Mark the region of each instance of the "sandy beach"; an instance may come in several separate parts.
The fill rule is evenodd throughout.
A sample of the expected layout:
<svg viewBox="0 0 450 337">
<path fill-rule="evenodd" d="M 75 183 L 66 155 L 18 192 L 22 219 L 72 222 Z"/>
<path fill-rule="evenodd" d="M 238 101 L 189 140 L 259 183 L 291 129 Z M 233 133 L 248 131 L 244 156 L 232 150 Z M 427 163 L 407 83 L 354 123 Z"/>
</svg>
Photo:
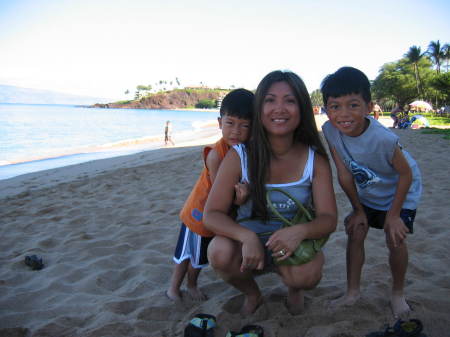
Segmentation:
<svg viewBox="0 0 450 337">
<path fill-rule="evenodd" d="M 185 297 L 182 303 L 174 303 L 164 295 L 173 266 L 172 257 L 179 229 L 179 212 L 202 168 L 201 144 L 213 143 L 218 134 L 176 147 L 171 147 L 28 174 L 0 181 L 0 336 L 106 337 L 111 336 L 143 337 L 182 336 L 184 327 L 196 313 L 215 314 L 218 324 L 215 336 L 223 337 L 228 330 L 237 330 L 249 323 L 262 325 L 266 337 L 359 337 L 395 322 L 389 306 L 390 274 L 383 231 L 370 230 L 366 243 L 366 259 L 362 279 L 362 299 L 352 306 L 332 310 L 329 306 L 330 301 L 342 295 L 346 287 L 345 254 L 346 237 L 342 222 L 351 207 L 334 176 L 339 214 L 338 228 L 325 247 L 326 261 L 323 278 L 317 288 L 306 293 L 306 311 L 297 317 L 289 314 L 284 304 L 286 290 L 276 274 L 261 275 L 257 280 L 264 294 L 264 302 L 252 316 L 243 319 L 238 312 L 243 299 L 238 292 L 218 278 L 210 267 L 205 268 L 199 277 L 199 286 L 210 298 L 203 302 L 195 302 Z M 415 232 L 408 239 L 410 258 L 406 284 L 407 299 L 413 310 L 409 318 L 420 318 L 428 337 L 448 337 L 450 326 L 450 271 L 448 267 L 450 244 L 450 162 L 449 158 L 450 142 L 439 135 L 422 134 L 420 130 L 394 130 L 400 137 L 402 145 L 416 158 L 422 172 L 424 189 L 414 226 Z M 35 272 L 24 264 L 25 256 L 34 254 L 41 256 L 46 267 Z M 327 118 L 318 116 L 318 125 Z M 391 120 L 387 118 L 382 122 L 391 126 Z"/>
</svg>

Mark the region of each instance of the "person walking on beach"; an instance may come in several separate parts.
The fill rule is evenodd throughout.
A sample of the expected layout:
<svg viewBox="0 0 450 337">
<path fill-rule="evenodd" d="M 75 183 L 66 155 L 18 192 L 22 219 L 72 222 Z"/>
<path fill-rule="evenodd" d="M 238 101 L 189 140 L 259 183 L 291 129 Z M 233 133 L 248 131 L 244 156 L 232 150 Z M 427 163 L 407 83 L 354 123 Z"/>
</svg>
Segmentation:
<svg viewBox="0 0 450 337">
<path fill-rule="evenodd" d="M 173 145 L 175 145 L 172 139 L 172 126 L 170 120 L 166 121 L 165 130 L 165 145 L 169 144 L 167 143 L 169 142 Z"/>
<path fill-rule="evenodd" d="M 304 290 L 313 288 L 320 282 L 325 255 L 320 251 L 311 256 L 311 261 L 301 264 L 275 265 L 291 257 L 303 240 L 325 237 L 335 230 L 337 221 L 336 203 L 333 189 L 331 170 L 325 150 L 316 127 L 310 96 L 302 80 L 292 72 L 274 71 L 265 76 L 258 86 L 255 95 L 255 112 L 249 144 L 234 146 L 222 163 L 205 206 L 205 226 L 216 234 L 209 246 L 208 257 L 211 265 L 222 279 L 244 294 L 245 300 L 240 313 L 247 315 L 255 312 L 262 301 L 262 294 L 254 278 L 261 271 L 276 271 L 287 288 L 287 308 L 291 314 L 298 314 L 304 309 Z M 277 213 L 291 219 L 300 208 L 293 199 L 305 205 L 313 204 L 316 217 L 312 221 L 283 228 L 282 222 L 273 216 Z M 248 175 L 250 194 L 249 200 L 238 208 L 236 220 L 228 214 L 234 198 L 234 185 L 242 180 L 246 180 Z M 271 200 L 269 207 L 266 197 Z"/>
<path fill-rule="evenodd" d="M 227 94 L 223 100 L 220 110 L 219 125 L 222 132 L 222 137 L 213 147 L 207 146 L 203 151 L 204 168 L 180 213 L 180 218 L 182 222 L 180 232 L 173 259 L 176 263 L 171 278 L 169 287 L 166 293 L 171 300 L 179 300 L 182 296 L 180 288 L 184 278 L 187 273 L 187 292 L 193 300 L 203 300 L 207 297 L 198 289 L 197 282 L 201 269 L 208 265 L 207 252 L 207 247 L 215 233 L 204 228 L 203 217 L 204 206 L 220 165 L 223 159 L 231 146 L 247 141 L 250 130 L 253 111 L 253 93 L 244 89 L 236 89 Z M 234 204 L 238 205 L 243 203 L 248 195 L 247 187 L 242 184 L 236 184 Z"/>
<path fill-rule="evenodd" d="M 408 251 L 406 241 L 406 233 L 413 233 L 413 224 L 422 189 L 420 172 L 415 160 L 400 146 L 398 136 L 372 118 L 366 117 L 372 108 L 369 78 L 359 70 L 351 67 L 344 67 L 326 77 L 322 82 L 321 89 L 329 120 L 322 127 L 337 169 L 339 183 L 346 194 L 354 210 L 346 218 L 344 222 L 347 237 L 347 293 L 335 301 L 333 305 L 351 305 L 360 298 L 360 284 L 362 268 L 365 259 L 364 242 L 370 227 L 384 229 L 389 255 L 389 260 L 392 276 L 391 306 L 393 314 L 397 317 L 411 311 L 404 294 L 404 285 L 408 262 Z"/>
<path fill-rule="evenodd" d="M 373 118 L 377 120 L 379 119 L 380 113 L 382 113 L 382 110 L 380 106 L 376 103 L 375 104 L 374 102 L 372 111 L 373 113 Z"/>
</svg>

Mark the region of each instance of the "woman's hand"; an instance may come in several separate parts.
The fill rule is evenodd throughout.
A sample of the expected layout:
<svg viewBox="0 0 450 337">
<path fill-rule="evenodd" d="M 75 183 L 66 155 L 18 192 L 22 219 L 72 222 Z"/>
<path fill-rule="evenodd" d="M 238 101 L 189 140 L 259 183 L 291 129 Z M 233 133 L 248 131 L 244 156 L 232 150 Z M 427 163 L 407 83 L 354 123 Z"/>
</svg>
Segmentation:
<svg viewBox="0 0 450 337">
<path fill-rule="evenodd" d="M 262 270 L 264 267 L 264 249 L 256 233 L 250 232 L 249 233 L 248 237 L 242 241 L 242 263 L 240 269 L 241 272 L 244 272 L 248 270 Z"/>
<path fill-rule="evenodd" d="M 294 226 L 286 227 L 276 231 L 271 236 L 265 245 L 273 252 L 272 256 L 278 260 L 276 261 L 281 261 L 291 256 L 300 244 L 305 238 L 302 228 L 302 225 L 296 225 Z"/>
</svg>

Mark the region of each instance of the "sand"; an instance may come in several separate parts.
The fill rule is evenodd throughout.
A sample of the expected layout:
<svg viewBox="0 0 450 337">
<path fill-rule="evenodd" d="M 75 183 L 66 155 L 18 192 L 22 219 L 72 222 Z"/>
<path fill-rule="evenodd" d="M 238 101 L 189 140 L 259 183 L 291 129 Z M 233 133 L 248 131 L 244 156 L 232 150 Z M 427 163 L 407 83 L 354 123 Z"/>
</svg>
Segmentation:
<svg viewBox="0 0 450 337">
<path fill-rule="evenodd" d="M 330 301 L 343 294 L 345 287 L 345 234 L 342 221 L 350 209 L 348 201 L 334 178 L 339 210 L 339 225 L 325 248 L 326 260 L 323 278 L 318 287 L 306 293 L 306 311 L 300 315 L 291 317 L 284 305 L 286 291 L 276 274 L 261 275 L 257 280 L 264 294 L 264 303 L 251 317 L 243 318 L 238 313 L 243 298 L 238 292 L 218 278 L 209 266 L 200 274 L 199 285 L 210 299 L 201 303 L 187 299 L 180 303 L 174 303 L 164 296 L 173 266 L 172 256 L 179 229 L 178 213 L 198 176 L 201 169 L 201 142 L 213 142 L 211 138 L 197 141 L 195 146 L 168 148 L 39 172 L 0 181 L 0 336 L 182 336 L 184 327 L 194 315 L 201 312 L 216 315 L 218 323 L 215 336 L 224 336 L 229 329 L 239 329 L 247 323 L 263 325 L 267 337 L 327 336 L 340 337 L 361 336 L 395 322 L 389 307 L 390 275 L 383 232 L 371 230 L 366 241 L 366 260 L 362 280 L 362 299 L 352 306 L 333 310 L 329 307 Z M 449 142 L 438 135 L 426 135 L 417 130 L 395 130 L 404 145 L 417 160 L 423 174 L 424 192 L 415 223 L 415 233 L 408 237 L 410 259 L 406 285 L 407 298 L 414 311 L 410 317 L 422 320 L 428 337 L 448 336 L 450 325 L 450 273 L 448 267 L 450 244 L 450 179 Z M 34 271 L 24 264 L 25 255 L 37 254 L 43 258 L 45 269 Z"/>
</svg>

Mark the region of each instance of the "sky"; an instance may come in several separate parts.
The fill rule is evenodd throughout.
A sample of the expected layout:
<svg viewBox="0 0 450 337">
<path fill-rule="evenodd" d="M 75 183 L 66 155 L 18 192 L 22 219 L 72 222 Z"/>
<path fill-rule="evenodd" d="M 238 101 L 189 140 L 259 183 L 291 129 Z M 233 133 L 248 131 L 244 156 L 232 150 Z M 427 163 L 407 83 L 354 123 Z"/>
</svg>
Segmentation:
<svg viewBox="0 0 450 337">
<path fill-rule="evenodd" d="M 256 88 L 260 80 L 271 71 L 279 69 L 293 71 L 303 78 L 310 92 L 319 88 L 322 79 L 342 66 L 352 66 L 360 69 L 372 80 L 376 78 L 382 65 L 400 59 L 413 44 L 425 51 L 431 41 L 440 40 L 441 44 L 450 43 L 450 0 L 382 0 L 378 1 L 264 0 L 184 0 L 0 0 L 0 84 L 57 91 L 74 94 L 125 100 L 127 88 L 133 94 L 137 85 L 153 85 L 161 80 L 174 81 L 178 78 L 182 86 L 197 86 L 201 83 L 210 86 Z"/>
</svg>

